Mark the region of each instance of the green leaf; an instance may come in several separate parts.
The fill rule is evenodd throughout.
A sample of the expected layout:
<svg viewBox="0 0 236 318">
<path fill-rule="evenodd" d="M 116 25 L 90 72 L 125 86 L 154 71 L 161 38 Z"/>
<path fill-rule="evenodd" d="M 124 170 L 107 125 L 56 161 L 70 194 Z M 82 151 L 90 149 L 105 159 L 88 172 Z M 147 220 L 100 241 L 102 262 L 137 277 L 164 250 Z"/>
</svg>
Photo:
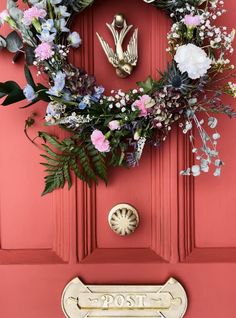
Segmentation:
<svg viewBox="0 0 236 318">
<path fill-rule="evenodd" d="M 23 52 L 19 51 L 17 51 L 14 55 L 12 59 L 12 62 L 15 63 L 20 59 L 23 54 Z"/>
<path fill-rule="evenodd" d="M 2 36 L 0 34 L 0 50 L 2 48 L 6 48 L 7 44 L 6 39 Z"/>
<path fill-rule="evenodd" d="M 4 83 L 0 83 L 0 95 L 1 93 L 2 97 L 8 95 L 7 97 L 2 104 L 4 106 L 6 106 L 20 101 L 25 99 L 25 97 L 23 93 L 23 91 L 17 83 L 13 81 L 8 81 Z"/>
<path fill-rule="evenodd" d="M 95 172 L 100 179 L 102 179 L 107 185 L 107 169 L 106 167 L 104 155 L 96 150 L 92 144 L 88 144 L 87 147 L 92 162 L 94 167 Z"/>
<path fill-rule="evenodd" d="M 3 106 L 7 106 L 23 100 L 25 100 L 25 95 L 24 95 L 22 90 L 15 90 L 17 91 L 12 91 L 7 97 L 2 104 Z"/>
<path fill-rule="evenodd" d="M 45 188 L 42 195 L 44 195 L 58 188 L 64 187 L 65 183 L 68 183 L 69 190 L 72 185 L 71 172 L 73 172 L 80 180 L 87 182 L 91 187 L 92 181 L 98 182 L 98 177 L 107 182 L 107 177 L 105 159 L 105 155 L 97 151 L 91 143 L 81 143 L 81 139 L 71 138 L 66 138 L 61 141 L 55 137 L 41 131 L 38 136 L 43 139 L 46 144 L 42 144 L 47 154 L 43 154 L 41 155 L 47 162 L 41 163 L 46 169 L 47 176 L 45 178 Z"/>
<path fill-rule="evenodd" d="M 33 64 L 35 57 L 34 48 L 30 47 L 31 46 L 26 46 L 25 51 L 25 58 L 27 65 L 33 65 Z"/>
<path fill-rule="evenodd" d="M 51 148 L 44 144 L 43 143 L 43 147 L 44 147 L 46 152 L 51 156 L 60 160 L 61 159 L 62 159 L 61 155 L 58 154 L 54 152 Z"/>
<path fill-rule="evenodd" d="M 49 96 L 46 92 L 48 91 L 48 88 L 43 85 L 39 83 L 37 86 L 36 92 L 37 92 L 39 100 L 45 101 L 46 102 L 50 102 L 51 100 Z"/>
<path fill-rule="evenodd" d="M 40 156 L 47 160 L 48 163 L 54 166 L 55 166 L 56 163 L 58 163 L 58 160 L 52 158 L 44 154 L 41 154 Z"/>
<path fill-rule="evenodd" d="M 78 178 L 82 180 L 82 181 L 86 181 L 86 179 L 80 170 L 76 160 L 75 158 L 71 158 L 71 160 L 69 162 L 71 168 L 77 177 Z"/>
<path fill-rule="evenodd" d="M 70 189 L 72 185 L 71 177 L 70 174 L 70 170 L 69 165 L 67 162 L 63 167 L 64 176 L 66 181 L 67 181 L 68 185 L 68 189 Z"/>
<path fill-rule="evenodd" d="M 141 82 L 137 82 L 137 85 L 141 88 L 143 88 L 145 93 L 148 93 L 152 91 L 154 84 L 154 82 L 151 76 L 150 76 L 146 79 L 147 80 L 143 82 L 139 81 Z"/>
<path fill-rule="evenodd" d="M 65 179 L 64 174 L 62 169 L 58 169 L 60 170 L 54 171 L 50 174 L 45 177 L 45 187 L 43 192 L 42 195 L 43 196 L 55 190 L 56 189 L 63 188 L 65 184 Z"/>
<path fill-rule="evenodd" d="M 79 161 L 83 169 L 85 176 L 89 179 L 95 181 L 96 184 L 98 182 L 97 179 L 96 175 L 92 167 L 90 162 L 90 158 L 86 152 L 86 150 L 82 147 L 84 146 L 81 146 L 77 148 L 78 153 Z"/>
<path fill-rule="evenodd" d="M 75 12 L 80 12 L 89 6 L 95 1 L 93 0 L 72 0 L 71 2 L 71 6 Z"/>
<path fill-rule="evenodd" d="M 21 38 L 15 30 L 8 35 L 6 39 L 7 45 L 6 47 L 10 52 L 15 53 L 21 49 L 23 48 L 23 43 Z"/>
<path fill-rule="evenodd" d="M 18 8 L 17 1 L 11 0 L 7 0 L 7 8 L 9 12 L 11 17 L 16 21 L 21 21 L 21 20 L 23 17 L 23 12 Z"/>
<path fill-rule="evenodd" d="M 19 107 L 22 109 L 27 108 L 31 106 L 40 101 L 41 100 L 37 98 L 33 100 L 33 101 L 22 107 Z"/>
<path fill-rule="evenodd" d="M 52 145 L 59 150 L 63 151 L 64 149 L 65 151 L 65 147 L 57 140 L 58 139 L 50 135 L 45 132 L 40 132 L 38 133 L 40 138 L 42 138 L 45 142 L 49 142 Z"/>
<path fill-rule="evenodd" d="M 28 84 L 32 86 L 32 87 L 36 92 L 37 88 L 37 87 L 35 83 L 31 72 L 27 64 L 25 64 L 24 69 L 25 76 Z"/>
</svg>

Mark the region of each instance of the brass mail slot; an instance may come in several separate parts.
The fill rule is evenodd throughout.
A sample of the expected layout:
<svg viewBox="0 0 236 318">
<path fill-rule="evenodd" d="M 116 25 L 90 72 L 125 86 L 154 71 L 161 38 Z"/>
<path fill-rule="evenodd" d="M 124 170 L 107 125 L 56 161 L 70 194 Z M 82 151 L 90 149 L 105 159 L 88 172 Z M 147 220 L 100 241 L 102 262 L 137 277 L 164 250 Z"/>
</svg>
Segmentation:
<svg viewBox="0 0 236 318">
<path fill-rule="evenodd" d="M 173 278 L 171 278 L 163 285 L 143 285 L 139 286 L 131 285 L 84 285 L 79 278 L 74 278 L 65 288 L 62 295 L 62 308 L 64 313 L 67 318 L 97 318 L 106 317 L 127 318 L 136 318 L 140 317 L 145 318 L 149 318 L 153 317 L 160 318 L 180 318 L 184 316 L 187 308 L 187 296 L 185 290 L 179 282 Z"/>
</svg>

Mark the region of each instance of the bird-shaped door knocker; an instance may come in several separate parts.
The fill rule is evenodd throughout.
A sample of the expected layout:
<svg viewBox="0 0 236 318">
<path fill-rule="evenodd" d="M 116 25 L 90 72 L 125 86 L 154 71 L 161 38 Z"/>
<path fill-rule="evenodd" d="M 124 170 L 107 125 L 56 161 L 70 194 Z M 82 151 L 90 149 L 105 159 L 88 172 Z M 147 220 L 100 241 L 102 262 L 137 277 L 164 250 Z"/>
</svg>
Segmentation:
<svg viewBox="0 0 236 318">
<path fill-rule="evenodd" d="M 112 23 L 112 24 L 105 23 L 111 32 L 113 36 L 115 44 L 115 53 L 113 50 L 103 38 L 97 33 L 96 33 L 101 44 L 107 57 L 109 62 L 116 68 L 116 73 L 120 78 L 125 78 L 131 75 L 134 68 L 137 64 L 138 58 L 138 29 L 135 30 L 130 40 L 126 51 L 124 51 L 122 46 L 125 38 L 128 33 L 133 26 L 134 25 L 128 25 L 125 18 L 123 14 L 116 14 Z"/>
</svg>

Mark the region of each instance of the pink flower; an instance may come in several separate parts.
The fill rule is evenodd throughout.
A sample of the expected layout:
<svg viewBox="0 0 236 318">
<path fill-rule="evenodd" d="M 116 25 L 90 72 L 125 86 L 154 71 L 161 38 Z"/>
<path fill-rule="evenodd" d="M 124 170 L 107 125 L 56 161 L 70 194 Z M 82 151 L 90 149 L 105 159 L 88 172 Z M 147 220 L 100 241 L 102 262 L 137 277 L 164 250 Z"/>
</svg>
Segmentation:
<svg viewBox="0 0 236 318">
<path fill-rule="evenodd" d="M 44 42 L 39 45 L 38 46 L 35 50 L 35 56 L 41 60 L 46 60 L 53 56 L 54 53 L 52 49 L 52 45 L 51 44 L 47 42 Z"/>
<path fill-rule="evenodd" d="M 23 21 L 24 25 L 28 26 L 32 24 L 32 22 L 34 19 L 45 18 L 47 14 L 47 13 L 44 9 L 40 9 L 34 6 L 29 9 L 25 11 L 24 12 Z"/>
<path fill-rule="evenodd" d="M 140 116 L 142 116 L 146 117 L 148 114 L 148 108 L 150 108 L 154 106 L 155 105 L 155 101 L 148 95 L 142 95 L 139 100 L 137 100 L 132 104 L 135 106 L 140 110 Z"/>
<path fill-rule="evenodd" d="M 97 130 L 95 130 L 91 135 L 91 139 L 92 143 L 96 149 L 100 152 L 109 152 L 110 150 L 110 144 L 108 140 L 107 140 L 105 136 L 101 131 Z"/>
<path fill-rule="evenodd" d="M 184 20 L 184 22 L 187 27 L 194 28 L 200 25 L 201 23 L 201 19 L 199 15 L 194 16 L 192 15 L 185 15 Z"/>
<path fill-rule="evenodd" d="M 118 130 L 120 128 L 120 124 L 118 120 L 112 120 L 114 121 L 110 121 L 108 125 L 108 126 L 111 131 Z"/>
</svg>

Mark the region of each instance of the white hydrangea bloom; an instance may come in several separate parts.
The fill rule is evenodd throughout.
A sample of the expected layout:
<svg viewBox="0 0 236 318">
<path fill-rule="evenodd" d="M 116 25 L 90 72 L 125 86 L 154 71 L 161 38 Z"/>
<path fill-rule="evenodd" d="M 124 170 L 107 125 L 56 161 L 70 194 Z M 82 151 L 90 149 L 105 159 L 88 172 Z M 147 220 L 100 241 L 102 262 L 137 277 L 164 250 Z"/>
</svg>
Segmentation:
<svg viewBox="0 0 236 318">
<path fill-rule="evenodd" d="M 178 68 L 181 72 L 182 73 L 187 72 L 190 79 L 197 79 L 203 76 L 207 73 L 207 71 L 211 66 L 212 61 L 207 55 L 205 51 L 199 47 L 193 44 L 186 44 L 188 45 L 183 45 L 178 47 L 176 54 L 174 58 L 174 59 L 177 63 Z"/>
</svg>

